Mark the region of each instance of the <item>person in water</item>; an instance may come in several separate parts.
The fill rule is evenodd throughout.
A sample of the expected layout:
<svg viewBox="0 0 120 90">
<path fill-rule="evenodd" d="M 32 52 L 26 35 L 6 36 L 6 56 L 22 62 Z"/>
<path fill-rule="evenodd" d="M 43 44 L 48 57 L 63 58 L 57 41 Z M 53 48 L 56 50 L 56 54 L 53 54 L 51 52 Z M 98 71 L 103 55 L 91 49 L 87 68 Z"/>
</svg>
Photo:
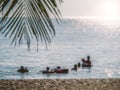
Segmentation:
<svg viewBox="0 0 120 90">
<path fill-rule="evenodd" d="M 59 71 L 61 71 L 62 70 L 60 66 L 57 66 L 56 70 Z"/>
<path fill-rule="evenodd" d="M 80 65 L 82 64 L 78 63 L 78 67 L 82 66 Z"/>
<path fill-rule="evenodd" d="M 49 72 L 50 68 L 51 67 L 46 67 L 46 71 Z"/>
<path fill-rule="evenodd" d="M 63 71 L 60 66 L 57 66 L 57 68 L 55 70 L 56 73 L 62 73 Z"/>
<path fill-rule="evenodd" d="M 82 60 L 82 66 L 91 66 L 91 63 L 90 56 L 87 56 L 87 60 L 83 59 Z"/>
<path fill-rule="evenodd" d="M 72 70 L 76 70 L 77 72 L 77 64 L 75 64 L 73 68 L 72 69 Z"/>
<path fill-rule="evenodd" d="M 23 67 L 22 65 L 19 70 L 18 68 L 18 72 L 28 72 L 29 70 L 28 69 Z"/>
<path fill-rule="evenodd" d="M 55 73 L 68 73 L 69 70 L 67 69 L 63 69 L 59 66 L 57 66 L 56 70 L 55 68 Z"/>
<path fill-rule="evenodd" d="M 21 65 L 20 70 L 24 70 L 24 67 L 22 66 Z"/>
<path fill-rule="evenodd" d="M 82 63 L 82 65 L 87 65 L 86 61 L 84 60 L 86 59 L 81 59 Z"/>
<path fill-rule="evenodd" d="M 86 61 L 87 65 L 91 65 L 91 63 L 90 56 L 87 56 L 87 60 Z"/>
</svg>

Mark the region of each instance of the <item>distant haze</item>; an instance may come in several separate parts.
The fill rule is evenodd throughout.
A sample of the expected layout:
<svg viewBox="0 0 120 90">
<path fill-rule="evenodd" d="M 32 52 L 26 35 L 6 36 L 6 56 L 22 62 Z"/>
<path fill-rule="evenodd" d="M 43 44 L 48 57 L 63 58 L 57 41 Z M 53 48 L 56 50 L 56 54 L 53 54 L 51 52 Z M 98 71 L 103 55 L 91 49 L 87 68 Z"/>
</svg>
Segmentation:
<svg viewBox="0 0 120 90">
<path fill-rule="evenodd" d="M 109 16 L 107 15 L 112 16 L 120 16 L 120 0 L 63 0 L 64 3 L 62 4 L 61 8 L 62 16 L 64 17 L 68 17 L 68 16 L 72 17 L 81 16 Z"/>
</svg>

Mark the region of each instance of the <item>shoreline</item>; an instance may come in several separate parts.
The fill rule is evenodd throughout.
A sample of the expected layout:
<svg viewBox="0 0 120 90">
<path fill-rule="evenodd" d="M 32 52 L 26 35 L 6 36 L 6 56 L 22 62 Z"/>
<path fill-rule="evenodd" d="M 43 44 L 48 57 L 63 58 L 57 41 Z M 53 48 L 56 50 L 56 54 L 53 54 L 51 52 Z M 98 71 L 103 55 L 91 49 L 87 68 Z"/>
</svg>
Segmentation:
<svg viewBox="0 0 120 90">
<path fill-rule="evenodd" d="M 101 79 L 95 78 L 91 78 L 93 79 L 25 79 L 21 80 L 23 79 L 18 80 L 20 79 L 16 80 L 0 80 L 0 90 L 119 90 L 120 88 L 120 78 L 105 78 Z"/>
</svg>

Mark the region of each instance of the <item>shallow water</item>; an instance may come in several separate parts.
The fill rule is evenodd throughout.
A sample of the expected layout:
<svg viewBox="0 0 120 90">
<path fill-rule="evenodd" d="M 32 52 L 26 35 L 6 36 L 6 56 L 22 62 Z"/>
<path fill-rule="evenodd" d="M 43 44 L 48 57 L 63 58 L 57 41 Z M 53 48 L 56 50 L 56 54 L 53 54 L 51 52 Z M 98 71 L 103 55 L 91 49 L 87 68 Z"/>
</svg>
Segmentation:
<svg viewBox="0 0 120 90">
<path fill-rule="evenodd" d="M 26 44 L 23 44 L 19 47 L 14 48 L 13 46 L 10 46 L 10 41 L 6 38 L 0 35 L 0 79 L 38 79 L 61 78 L 120 78 L 120 21 L 108 21 L 110 22 L 94 20 L 82 19 L 63 19 L 62 23 L 60 24 L 55 24 L 56 32 L 56 36 L 53 40 L 52 44 L 50 46 L 49 45 L 47 51 L 44 45 L 40 45 L 39 48 L 39 52 L 37 52 L 37 46 L 33 44 L 30 51 L 27 50 L 27 48 Z M 44 69 L 48 66 L 52 67 L 50 68 L 55 68 L 56 66 L 60 66 L 64 68 L 69 68 L 70 70 L 73 66 L 73 65 L 79 63 L 77 62 L 81 62 L 81 58 L 86 58 L 87 55 L 90 55 L 93 66 L 91 69 L 83 69 L 81 68 L 77 70 L 79 71 L 71 71 L 67 74 L 48 74 L 50 75 L 41 74 L 41 72 L 38 72 Z M 16 71 L 21 65 L 28 67 L 28 69 L 31 71 L 25 74 L 21 74 Z"/>
</svg>

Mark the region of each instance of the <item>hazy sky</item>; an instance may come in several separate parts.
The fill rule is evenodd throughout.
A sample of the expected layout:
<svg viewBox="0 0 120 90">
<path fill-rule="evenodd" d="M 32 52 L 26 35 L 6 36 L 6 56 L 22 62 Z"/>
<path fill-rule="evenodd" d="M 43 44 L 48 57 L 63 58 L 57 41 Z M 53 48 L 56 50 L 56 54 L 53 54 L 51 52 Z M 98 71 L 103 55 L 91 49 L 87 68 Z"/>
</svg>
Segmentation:
<svg viewBox="0 0 120 90">
<path fill-rule="evenodd" d="M 63 17 L 72 16 L 109 16 L 107 15 L 112 16 L 120 16 L 120 0 L 63 0 L 64 3 L 62 4 L 61 9 L 62 15 Z"/>
</svg>

